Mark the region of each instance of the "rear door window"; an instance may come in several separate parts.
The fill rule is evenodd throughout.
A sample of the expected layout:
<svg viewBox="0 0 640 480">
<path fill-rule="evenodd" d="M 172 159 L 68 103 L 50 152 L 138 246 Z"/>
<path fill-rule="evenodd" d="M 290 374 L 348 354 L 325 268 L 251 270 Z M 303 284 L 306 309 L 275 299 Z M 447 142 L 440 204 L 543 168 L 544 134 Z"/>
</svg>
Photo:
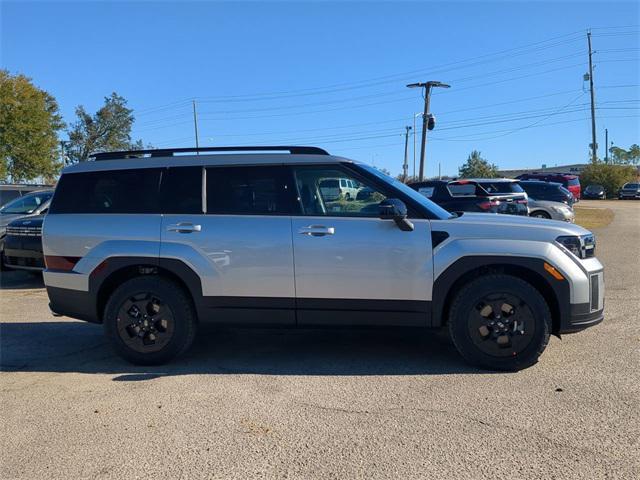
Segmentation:
<svg viewBox="0 0 640 480">
<path fill-rule="evenodd" d="M 197 166 L 189 167 L 170 167 L 162 172 L 162 177 L 160 195 L 161 208 L 162 213 L 173 214 L 199 214 L 203 212 L 202 197 L 202 167 Z"/>
<path fill-rule="evenodd" d="M 63 214 L 83 213 L 106 214 L 129 214 L 160 213 L 159 196 L 160 179 L 162 169 L 152 169 L 130 169 L 66 174 L 61 177 L 49 210 L 49 214 Z"/>
</svg>

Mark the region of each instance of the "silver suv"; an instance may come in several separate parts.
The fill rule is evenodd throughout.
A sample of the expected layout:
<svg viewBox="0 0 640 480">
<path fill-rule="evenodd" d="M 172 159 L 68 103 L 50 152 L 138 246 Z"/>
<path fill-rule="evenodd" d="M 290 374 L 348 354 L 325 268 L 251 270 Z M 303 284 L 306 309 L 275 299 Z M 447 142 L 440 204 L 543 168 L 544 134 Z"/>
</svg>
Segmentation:
<svg viewBox="0 0 640 480">
<path fill-rule="evenodd" d="M 200 321 L 232 325 L 302 327 L 339 326 L 447 327 L 459 352 L 469 362 L 489 369 L 516 370 L 535 364 L 552 334 L 575 332 L 603 321 L 603 267 L 595 257 L 595 239 L 589 231 L 571 224 L 526 217 L 466 213 L 453 216 L 411 188 L 365 164 L 335 156 L 315 147 L 221 147 L 194 149 L 153 150 L 96 154 L 93 160 L 66 168 L 61 176 L 44 223 L 43 243 L 46 265 L 44 277 L 53 313 L 102 324 L 115 350 L 127 360 L 143 365 L 166 362 L 190 347 Z M 369 193 L 354 199 L 323 195 L 322 181 L 335 178 L 348 179 Z"/>
</svg>

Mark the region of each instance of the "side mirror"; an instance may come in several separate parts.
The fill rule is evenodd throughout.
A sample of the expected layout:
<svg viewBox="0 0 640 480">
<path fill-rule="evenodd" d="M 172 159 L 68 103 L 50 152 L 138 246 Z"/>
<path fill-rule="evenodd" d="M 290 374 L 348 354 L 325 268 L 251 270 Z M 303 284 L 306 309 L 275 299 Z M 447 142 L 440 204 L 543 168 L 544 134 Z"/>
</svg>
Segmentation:
<svg viewBox="0 0 640 480">
<path fill-rule="evenodd" d="M 407 209 L 405 203 L 398 199 L 390 198 L 391 199 L 386 199 L 379 203 L 379 218 L 386 220 L 394 220 L 397 226 L 403 231 L 414 231 L 414 225 L 407 218 Z"/>
</svg>

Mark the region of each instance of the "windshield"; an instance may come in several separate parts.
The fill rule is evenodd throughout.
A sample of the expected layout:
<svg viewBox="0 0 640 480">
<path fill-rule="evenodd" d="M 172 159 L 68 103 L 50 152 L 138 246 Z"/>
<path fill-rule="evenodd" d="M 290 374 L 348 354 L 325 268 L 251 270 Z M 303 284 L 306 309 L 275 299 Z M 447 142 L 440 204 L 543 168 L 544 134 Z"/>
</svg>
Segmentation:
<svg viewBox="0 0 640 480">
<path fill-rule="evenodd" d="M 629 183 L 623 186 L 625 187 L 622 188 L 635 189 L 639 188 L 639 184 L 635 183 Z"/>
<path fill-rule="evenodd" d="M 0 213 L 5 214 L 29 214 L 34 212 L 39 207 L 51 198 L 53 192 L 39 192 L 26 195 L 15 200 L 5 205 L 0 209 Z"/>
<path fill-rule="evenodd" d="M 585 189 L 588 191 L 598 191 L 603 189 L 604 188 L 600 185 L 590 185 Z"/>
<path fill-rule="evenodd" d="M 409 187 L 403 183 L 387 175 L 375 168 L 364 164 L 358 164 L 358 166 L 373 174 L 380 179 L 396 188 L 416 202 L 428 209 L 437 219 L 445 219 L 454 218 L 455 216 L 430 200 L 417 191 Z"/>
</svg>

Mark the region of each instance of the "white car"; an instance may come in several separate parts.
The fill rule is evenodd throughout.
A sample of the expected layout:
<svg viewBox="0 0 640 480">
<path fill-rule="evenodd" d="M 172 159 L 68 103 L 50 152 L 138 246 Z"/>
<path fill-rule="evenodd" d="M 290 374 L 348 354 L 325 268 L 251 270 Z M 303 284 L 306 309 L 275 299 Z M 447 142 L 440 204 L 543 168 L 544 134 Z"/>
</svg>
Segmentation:
<svg viewBox="0 0 640 480">
<path fill-rule="evenodd" d="M 569 222 L 573 223 L 575 220 L 575 215 L 573 208 L 561 202 L 557 202 L 544 200 L 537 200 L 529 197 L 528 202 L 529 216 L 533 217 L 551 219 Z"/>
<path fill-rule="evenodd" d="M 329 201 L 343 198 L 346 200 L 355 200 L 361 188 L 359 184 L 352 179 L 344 178 L 329 178 L 321 180 L 320 184 L 320 190 L 324 199 Z"/>
</svg>

